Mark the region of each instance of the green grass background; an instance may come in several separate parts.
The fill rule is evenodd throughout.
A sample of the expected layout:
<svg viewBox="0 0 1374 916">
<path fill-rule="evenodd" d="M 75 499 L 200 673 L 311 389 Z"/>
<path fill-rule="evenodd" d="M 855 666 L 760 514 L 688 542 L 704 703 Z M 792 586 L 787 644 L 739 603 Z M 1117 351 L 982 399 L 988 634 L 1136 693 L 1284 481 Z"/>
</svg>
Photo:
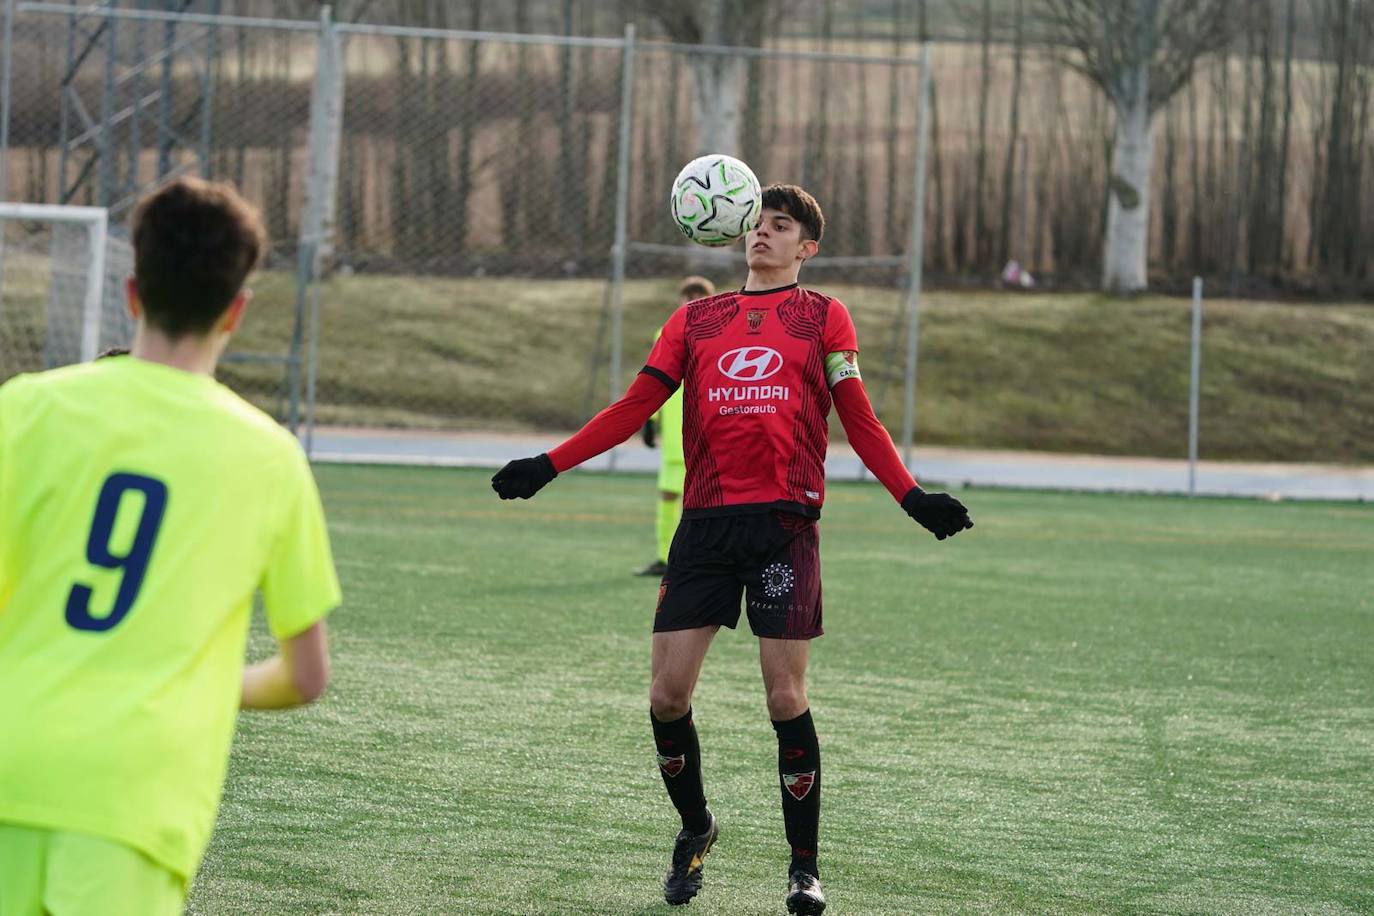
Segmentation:
<svg viewBox="0 0 1374 916">
<path fill-rule="evenodd" d="M 922 296 L 918 431 L 922 444 L 1174 457 L 1186 456 L 1191 305 L 1184 299 L 1153 296 L 1121 301 L 1098 295 L 930 291 Z M 329 280 L 323 289 L 317 412 L 321 423 L 480 429 L 575 429 L 609 399 L 605 356 L 595 359 L 606 284 L 598 280 L 446 279 L 357 275 Z M 1368 463 L 1374 455 L 1374 305 L 1271 304 L 1210 299 L 1205 305 L 1200 449 L 1203 458 Z M 905 331 L 893 325 L 901 294 L 892 288 L 830 284 L 817 277 L 814 285 L 847 303 L 858 329 L 865 378 L 881 417 L 896 425 L 902 415 Z M 672 281 L 630 281 L 625 287 L 625 378 L 640 365 L 677 298 Z M 244 351 L 285 352 L 290 333 L 290 288 L 279 275 L 266 275 L 257 281 L 258 297 L 236 346 Z M 280 369 L 231 365 L 221 375 L 270 410 L 280 409 Z"/>
<path fill-rule="evenodd" d="M 834 486 L 822 525 L 827 635 L 815 644 L 810 686 L 824 757 L 821 865 L 834 914 L 999 913 L 1354 913 L 1374 911 L 1374 678 L 1374 601 L 1370 587 L 1374 510 L 1362 505 L 1299 504 L 985 491 L 963 491 L 978 527 L 940 544 L 914 526 L 875 484 Z M 629 575 L 652 554 L 652 479 L 566 474 L 530 503 L 499 504 L 479 471 L 324 466 L 318 469 L 347 600 L 331 619 L 336 675 L 328 696 L 309 710 L 242 716 L 216 833 L 189 903 L 192 914 L 283 913 L 668 914 L 658 888 L 676 825 L 655 767 L 647 719 L 648 634 L 656 584 Z M 775 753 L 748 627 L 716 639 L 695 701 L 709 797 L 724 829 L 692 914 L 780 914 L 787 852 L 781 837 Z M 256 658 L 271 650 L 260 625 L 249 648 Z"/>
</svg>

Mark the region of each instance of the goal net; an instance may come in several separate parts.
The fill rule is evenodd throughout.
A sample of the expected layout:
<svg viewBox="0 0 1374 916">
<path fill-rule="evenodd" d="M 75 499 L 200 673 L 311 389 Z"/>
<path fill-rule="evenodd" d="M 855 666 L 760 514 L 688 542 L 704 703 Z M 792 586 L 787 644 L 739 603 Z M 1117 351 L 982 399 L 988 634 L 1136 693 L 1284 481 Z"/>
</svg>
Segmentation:
<svg viewBox="0 0 1374 916">
<path fill-rule="evenodd" d="M 37 371 L 90 359 L 107 347 L 129 345 L 134 327 L 126 312 L 123 281 L 132 271 L 132 249 L 128 242 L 111 234 L 104 208 L 0 203 L 0 381 L 22 372 Z"/>
</svg>

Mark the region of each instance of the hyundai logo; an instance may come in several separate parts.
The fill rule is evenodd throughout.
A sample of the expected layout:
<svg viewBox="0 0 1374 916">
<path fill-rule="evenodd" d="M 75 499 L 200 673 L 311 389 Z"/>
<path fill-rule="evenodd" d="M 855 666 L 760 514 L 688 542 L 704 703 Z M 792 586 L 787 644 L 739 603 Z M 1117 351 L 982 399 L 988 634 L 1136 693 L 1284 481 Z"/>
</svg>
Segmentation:
<svg viewBox="0 0 1374 916">
<path fill-rule="evenodd" d="M 734 380 L 743 381 L 760 381 L 768 378 L 780 371 L 783 365 L 783 358 L 777 351 L 770 348 L 757 346 L 738 348 L 727 352 L 719 358 L 718 367 L 722 374 Z"/>
</svg>

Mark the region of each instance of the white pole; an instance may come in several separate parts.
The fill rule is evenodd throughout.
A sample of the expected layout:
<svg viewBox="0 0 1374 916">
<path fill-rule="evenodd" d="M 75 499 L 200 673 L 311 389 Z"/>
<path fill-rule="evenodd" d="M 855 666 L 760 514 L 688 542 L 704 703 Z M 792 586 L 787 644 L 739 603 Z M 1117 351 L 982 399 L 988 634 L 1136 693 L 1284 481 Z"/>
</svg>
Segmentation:
<svg viewBox="0 0 1374 916">
<path fill-rule="evenodd" d="M 311 192 L 307 208 L 310 215 L 311 229 L 316 235 L 311 254 L 312 259 L 310 277 L 311 286 L 307 338 L 307 368 L 304 448 L 308 456 L 313 455 L 320 322 L 321 272 L 324 261 L 333 255 L 333 247 L 342 134 L 345 83 L 341 40 L 332 18 L 332 8 L 327 4 L 321 8 L 315 107 L 312 111 Z"/>
<path fill-rule="evenodd" d="M 81 359 L 86 362 L 94 359 L 99 349 L 100 331 L 103 305 L 106 241 L 108 222 L 108 212 L 101 208 L 94 221 L 90 223 L 88 231 L 89 252 L 87 266 L 87 280 L 84 303 L 81 348 Z"/>
<path fill-rule="evenodd" d="M 922 46 L 920 74 L 920 108 L 918 116 L 918 128 L 911 241 L 909 255 L 910 260 L 908 288 L 906 292 L 905 310 L 908 316 L 908 330 L 904 408 L 902 439 L 903 445 L 903 461 L 910 470 L 912 463 L 916 394 L 916 375 L 918 344 L 918 324 L 923 268 L 925 212 L 928 150 L 929 146 L 931 92 L 931 76 L 930 45 Z"/>
<path fill-rule="evenodd" d="M 1201 330 L 1203 282 L 1201 277 L 1195 277 L 1193 284 L 1190 383 L 1189 430 L 1188 456 L 1189 466 L 1189 484 L 1188 489 L 1190 497 L 1196 496 L 1196 468 L 1198 456 L 1198 442 L 1201 352 Z"/>
<path fill-rule="evenodd" d="M 625 26 L 622 71 L 621 102 L 617 175 L 615 239 L 612 254 L 611 303 L 611 359 L 609 375 L 610 400 L 615 401 L 622 393 L 621 382 L 623 350 L 623 290 L 627 251 L 630 155 L 634 77 L 635 27 L 631 22 Z M 616 462 L 616 452 L 613 448 L 609 456 L 609 466 L 614 471 Z"/>
</svg>

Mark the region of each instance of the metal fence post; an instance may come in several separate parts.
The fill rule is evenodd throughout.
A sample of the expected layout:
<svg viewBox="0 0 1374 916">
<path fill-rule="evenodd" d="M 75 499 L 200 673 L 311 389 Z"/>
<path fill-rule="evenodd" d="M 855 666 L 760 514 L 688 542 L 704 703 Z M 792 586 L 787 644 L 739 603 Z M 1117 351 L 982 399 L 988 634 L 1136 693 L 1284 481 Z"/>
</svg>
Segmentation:
<svg viewBox="0 0 1374 916">
<path fill-rule="evenodd" d="M 1190 374 L 1189 431 L 1188 453 L 1189 471 L 1188 491 L 1190 497 L 1196 496 L 1196 477 L 1198 454 L 1200 390 L 1201 334 L 1203 279 L 1195 276 L 1193 284 Z"/>
<path fill-rule="evenodd" d="M 7 170 L 9 138 L 10 105 L 12 74 L 13 26 L 15 0 L 3 0 L 3 37 L 0 41 L 0 202 L 9 201 Z M 3 303 L 3 287 L 5 252 L 4 234 L 0 231 L 0 303 Z"/>
<path fill-rule="evenodd" d="M 3 0 L 3 37 L 0 41 L 0 201 L 9 201 L 7 170 L 9 146 L 9 127 L 12 77 L 14 4 L 16 0 Z"/>
<path fill-rule="evenodd" d="M 615 239 L 612 251 L 611 304 L 611 350 L 609 380 L 610 398 L 613 402 L 622 394 L 621 383 L 623 351 L 623 290 L 626 265 L 628 225 L 630 150 L 632 134 L 635 43 L 635 25 L 631 23 L 625 27 L 622 63 L 621 110 L 618 146 Z M 616 452 L 613 448 L 609 456 L 610 468 L 615 469 Z"/>
<path fill-rule="evenodd" d="M 338 35 L 333 22 L 331 6 L 321 6 L 316 64 L 309 123 L 307 193 L 299 234 L 296 278 L 295 321 L 290 358 L 291 382 L 289 421 L 292 433 L 299 432 L 301 417 L 301 364 L 306 363 L 306 448 L 308 453 L 313 445 L 314 402 L 319 330 L 318 291 L 322 262 L 329 249 L 337 187 L 342 117 L 343 70 Z"/>
<path fill-rule="evenodd" d="M 208 25 L 207 30 L 205 58 L 205 70 L 201 77 L 201 92 L 205 103 L 202 113 L 201 133 L 199 141 L 201 163 L 201 177 L 208 180 L 212 175 L 212 165 L 213 135 L 212 130 L 214 107 L 212 103 L 216 89 L 216 61 L 219 51 L 219 25 Z M 220 0 L 213 0 L 209 8 L 210 15 L 217 15 L 220 11 Z"/>
<path fill-rule="evenodd" d="M 931 69 L 929 44 L 924 44 L 921 53 L 920 82 L 920 108 L 918 118 L 917 152 L 916 157 L 909 276 L 905 307 L 908 318 L 908 329 L 904 407 L 902 438 L 904 463 L 910 468 L 912 461 L 915 415 L 919 309 L 923 276 L 923 266 L 927 180 L 927 165 L 930 137 Z"/>
</svg>

